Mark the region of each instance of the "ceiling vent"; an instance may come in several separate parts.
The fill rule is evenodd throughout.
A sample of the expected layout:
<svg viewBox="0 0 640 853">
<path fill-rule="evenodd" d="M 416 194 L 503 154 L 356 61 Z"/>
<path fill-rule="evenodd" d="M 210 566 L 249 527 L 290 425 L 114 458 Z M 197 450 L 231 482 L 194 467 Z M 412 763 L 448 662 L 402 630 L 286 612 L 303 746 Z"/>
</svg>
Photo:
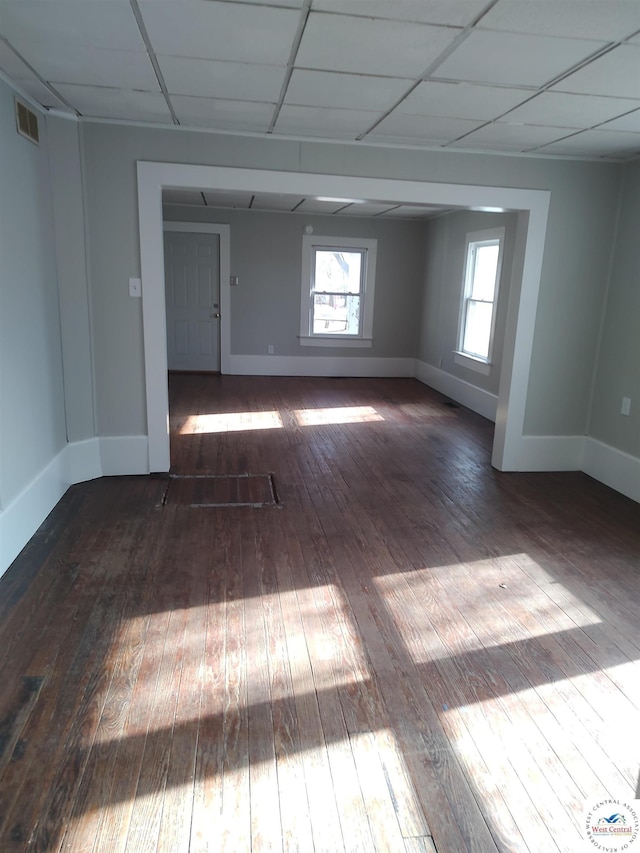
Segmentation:
<svg viewBox="0 0 640 853">
<path fill-rule="evenodd" d="M 20 101 L 16 99 L 16 115 L 17 129 L 18 133 L 27 138 L 36 144 L 39 144 L 39 140 L 38 119 L 35 113 L 30 110 Z"/>
</svg>

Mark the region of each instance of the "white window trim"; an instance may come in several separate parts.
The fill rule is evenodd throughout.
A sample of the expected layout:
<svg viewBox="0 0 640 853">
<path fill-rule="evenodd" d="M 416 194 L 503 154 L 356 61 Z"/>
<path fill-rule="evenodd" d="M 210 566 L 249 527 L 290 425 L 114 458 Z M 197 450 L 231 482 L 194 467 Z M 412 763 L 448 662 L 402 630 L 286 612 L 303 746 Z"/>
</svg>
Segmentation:
<svg viewBox="0 0 640 853">
<path fill-rule="evenodd" d="M 454 352 L 454 361 L 459 364 L 477 372 L 488 375 L 491 370 L 493 351 L 502 263 L 504 251 L 505 230 L 504 226 L 480 231 L 467 233 L 465 243 L 464 262 L 458 324 L 457 348 Z M 499 250 L 496 273 L 496 284 L 494 293 L 491 325 L 488 354 L 486 359 L 474 354 L 467 353 L 463 349 L 463 341 L 465 321 L 465 311 L 468 287 L 469 263 L 469 248 L 471 243 L 499 240 Z"/>
<path fill-rule="evenodd" d="M 303 235 L 302 256 L 300 329 L 299 341 L 301 346 L 338 347 L 372 347 L 373 318 L 377 249 L 377 239 L 353 237 L 336 237 L 309 235 Z M 361 332 L 358 336 L 350 335 L 314 335 L 311 331 L 311 288 L 313 248 L 332 247 L 357 250 L 366 250 L 364 289 L 361 305 Z"/>
</svg>

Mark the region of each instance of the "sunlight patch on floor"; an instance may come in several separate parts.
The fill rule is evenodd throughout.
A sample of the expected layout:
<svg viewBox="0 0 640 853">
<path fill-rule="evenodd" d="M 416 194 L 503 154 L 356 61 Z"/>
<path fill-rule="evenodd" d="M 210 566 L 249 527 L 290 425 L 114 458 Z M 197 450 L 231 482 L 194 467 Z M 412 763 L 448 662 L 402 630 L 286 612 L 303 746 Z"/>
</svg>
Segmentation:
<svg viewBox="0 0 640 853">
<path fill-rule="evenodd" d="M 195 414 L 188 417 L 179 431 L 181 435 L 190 435 L 210 433 L 220 433 L 253 430 L 278 429 L 283 428 L 282 418 L 277 411 L 249 411 L 245 412 L 204 414 Z"/>
<path fill-rule="evenodd" d="M 370 406 L 361 406 L 359 407 L 345 407 L 306 409 L 294 410 L 294 416 L 300 426 L 308 426 L 357 423 L 383 421 L 384 417 L 378 413 L 376 409 Z"/>
</svg>

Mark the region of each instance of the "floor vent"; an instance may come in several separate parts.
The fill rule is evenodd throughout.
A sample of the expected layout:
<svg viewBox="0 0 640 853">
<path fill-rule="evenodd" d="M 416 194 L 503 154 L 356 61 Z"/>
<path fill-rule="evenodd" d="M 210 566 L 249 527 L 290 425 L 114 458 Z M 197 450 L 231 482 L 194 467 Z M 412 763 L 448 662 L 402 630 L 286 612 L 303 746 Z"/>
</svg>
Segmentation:
<svg viewBox="0 0 640 853">
<path fill-rule="evenodd" d="M 245 507 L 260 508 L 268 506 L 280 506 L 273 474 L 211 475 L 176 475 L 170 475 L 163 505 L 175 505 L 206 508 L 227 507 Z"/>
<path fill-rule="evenodd" d="M 16 110 L 16 121 L 18 133 L 36 144 L 39 144 L 39 132 L 37 115 L 33 112 L 22 102 L 17 99 L 15 100 Z"/>
</svg>

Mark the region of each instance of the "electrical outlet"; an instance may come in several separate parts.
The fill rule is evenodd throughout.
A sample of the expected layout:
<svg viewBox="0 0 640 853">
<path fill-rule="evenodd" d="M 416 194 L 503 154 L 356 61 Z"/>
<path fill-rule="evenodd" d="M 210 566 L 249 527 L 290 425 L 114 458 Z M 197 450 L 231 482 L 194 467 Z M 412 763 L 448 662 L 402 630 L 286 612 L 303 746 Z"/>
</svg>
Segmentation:
<svg viewBox="0 0 640 853">
<path fill-rule="evenodd" d="M 274 346 L 272 345 L 268 345 L 267 350 L 268 354 L 270 354 L 270 355 L 274 354 Z"/>
<path fill-rule="evenodd" d="M 622 400 L 621 410 L 621 414 L 627 416 L 630 414 L 631 402 L 631 398 L 627 397 L 623 397 Z"/>
</svg>

